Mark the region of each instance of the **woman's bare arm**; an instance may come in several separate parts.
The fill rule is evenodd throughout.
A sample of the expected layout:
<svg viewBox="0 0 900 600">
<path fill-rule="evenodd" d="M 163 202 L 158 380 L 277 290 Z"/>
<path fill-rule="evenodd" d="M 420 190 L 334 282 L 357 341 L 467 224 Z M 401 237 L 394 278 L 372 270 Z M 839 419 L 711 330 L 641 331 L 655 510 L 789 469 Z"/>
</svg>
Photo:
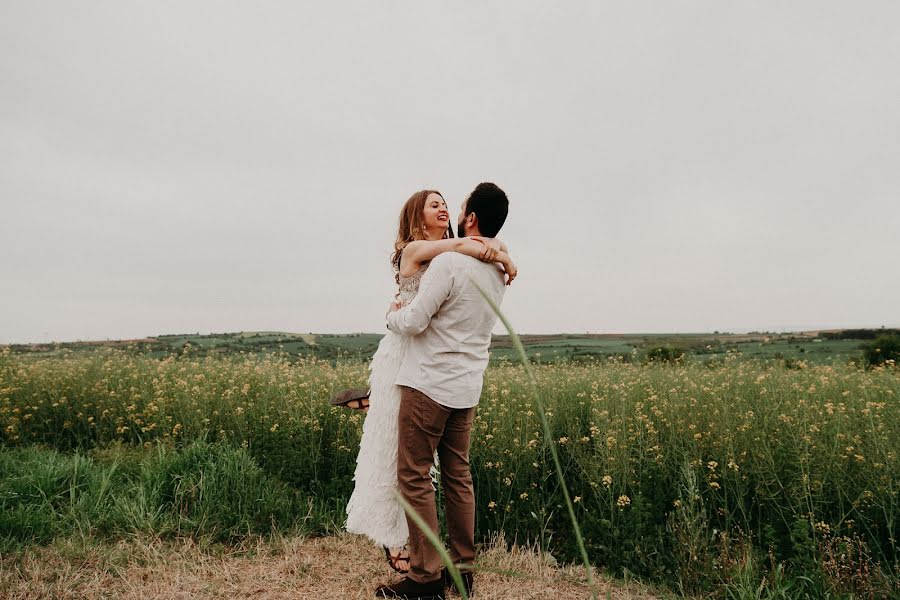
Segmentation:
<svg viewBox="0 0 900 600">
<path fill-rule="evenodd" d="M 484 238 L 485 242 L 470 238 L 451 238 L 431 241 L 425 240 L 418 240 L 410 242 L 405 246 L 401 255 L 400 272 L 403 276 L 410 276 L 418 270 L 423 263 L 432 259 L 443 252 L 454 251 L 462 253 L 487 262 L 500 262 L 506 265 L 509 260 L 508 255 L 504 252 L 491 247 L 487 242 L 491 238 Z"/>
</svg>

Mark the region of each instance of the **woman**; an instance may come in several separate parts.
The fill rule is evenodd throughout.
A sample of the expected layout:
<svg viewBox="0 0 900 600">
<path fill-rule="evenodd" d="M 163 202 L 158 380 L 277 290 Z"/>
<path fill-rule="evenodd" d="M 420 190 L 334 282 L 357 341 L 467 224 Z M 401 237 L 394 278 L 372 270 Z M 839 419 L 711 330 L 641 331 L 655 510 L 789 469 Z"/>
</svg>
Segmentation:
<svg viewBox="0 0 900 600">
<path fill-rule="evenodd" d="M 381 341 L 370 365 L 369 393 L 342 393 L 334 404 L 367 411 L 354 478 L 355 486 L 347 507 L 348 517 L 346 527 L 349 532 L 363 534 L 383 547 L 392 569 L 404 574 L 409 568 L 409 556 L 404 547 L 409 534 L 404 511 L 394 496 L 397 485 L 396 467 L 398 435 L 397 426 L 401 390 L 393 384 L 410 339 L 389 331 Z M 421 278 L 431 259 L 444 252 L 455 251 L 489 262 L 501 262 L 507 275 L 507 285 L 515 278 L 517 271 L 503 244 L 497 240 L 477 237 L 453 238 L 447 205 L 440 193 L 432 190 L 424 190 L 413 194 L 405 204 L 400 214 L 399 229 L 392 258 L 399 290 L 396 299 L 400 306 L 405 306 L 415 297 Z"/>
</svg>

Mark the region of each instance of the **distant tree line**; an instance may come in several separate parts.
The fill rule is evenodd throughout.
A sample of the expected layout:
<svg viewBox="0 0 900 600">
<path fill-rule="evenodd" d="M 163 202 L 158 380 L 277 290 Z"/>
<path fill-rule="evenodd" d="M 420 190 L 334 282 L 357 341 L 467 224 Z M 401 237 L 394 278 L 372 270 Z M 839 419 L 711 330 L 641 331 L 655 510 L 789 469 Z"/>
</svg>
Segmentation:
<svg viewBox="0 0 900 600">
<path fill-rule="evenodd" d="M 822 332 L 820 338 L 835 340 L 840 339 L 854 339 L 873 340 L 880 336 L 900 336 L 900 329 L 894 329 L 881 328 L 877 329 L 848 329 L 832 332 Z"/>
</svg>

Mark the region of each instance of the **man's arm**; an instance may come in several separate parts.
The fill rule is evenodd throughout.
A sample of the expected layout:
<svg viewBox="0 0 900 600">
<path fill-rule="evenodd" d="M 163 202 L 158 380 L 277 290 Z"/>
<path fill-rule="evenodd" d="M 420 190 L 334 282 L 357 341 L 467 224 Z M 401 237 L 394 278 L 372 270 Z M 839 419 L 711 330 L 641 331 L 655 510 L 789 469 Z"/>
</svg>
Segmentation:
<svg viewBox="0 0 900 600">
<path fill-rule="evenodd" d="M 410 304 L 403 308 L 388 314 L 386 318 L 388 329 L 396 333 L 409 336 L 418 334 L 426 329 L 431 319 L 450 294 L 453 284 L 453 273 L 450 254 L 443 254 L 436 257 L 422 277 L 417 295 Z"/>
</svg>

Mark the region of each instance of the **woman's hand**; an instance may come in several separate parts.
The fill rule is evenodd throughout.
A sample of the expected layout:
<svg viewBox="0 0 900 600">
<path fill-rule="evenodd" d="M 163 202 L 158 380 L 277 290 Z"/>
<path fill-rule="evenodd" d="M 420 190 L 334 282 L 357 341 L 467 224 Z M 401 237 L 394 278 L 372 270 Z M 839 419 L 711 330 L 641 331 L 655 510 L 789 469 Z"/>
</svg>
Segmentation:
<svg viewBox="0 0 900 600">
<path fill-rule="evenodd" d="M 485 238 L 481 236 L 471 236 L 468 238 L 478 242 L 484 245 L 484 249 L 479 256 L 479 259 L 485 262 L 496 262 L 497 256 L 502 250 L 502 244 L 499 240 L 492 238 Z"/>
<path fill-rule="evenodd" d="M 506 285 L 510 285 L 515 278 L 517 277 L 518 271 L 517 267 L 510 257 L 503 264 L 507 278 Z"/>
<path fill-rule="evenodd" d="M 510 285 L 513 280 L 517 277 L 518 271 L 517 267 L 508 254 L 505 245 L 499 240 L 495 238 L 487 238 L 480 236 L 469 236 L 469 239 L 481 243 L 484 249 L 478 256 L 479 259 L 486 262 L 500 262 L 502 265 L 507 276 L 506 285 Z"/>
</svg>

